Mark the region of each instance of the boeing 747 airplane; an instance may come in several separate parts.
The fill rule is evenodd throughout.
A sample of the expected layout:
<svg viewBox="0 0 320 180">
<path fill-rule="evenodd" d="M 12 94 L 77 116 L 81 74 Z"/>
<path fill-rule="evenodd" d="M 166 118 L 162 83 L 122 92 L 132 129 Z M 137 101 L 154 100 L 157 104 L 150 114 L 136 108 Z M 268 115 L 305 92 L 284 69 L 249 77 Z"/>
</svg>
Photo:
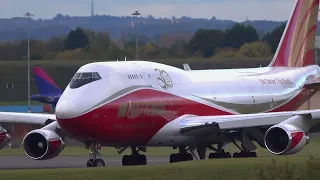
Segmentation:
<svg viewBox="0 0 320 180">
<path fill-rule="evenodd" d="M 104 161 L 100 158 L 96 144 L 117 148 L 120 153 L 127 148 L 131 149 L 132 155 L 124 155 L 122 161 L 123 165 L 147 165 L 147 157 L 138 152 L 150 146 L 166 146 L 179 148 L 179 152 L 170 156 L 170 162 L 176 162 L 197 159 L 205 159 L 207 149 L 213 151 L 208 158 L 230 158 L 231 154 L 223 149 L 225 144 L 234 143 L 239 147 L 239 152 L 233 154 L 233 157 L 256 157 L 255 149 L 257 148 L 254 142 L 276 155 L 290 155 L 301 151 L 309 141 L 309 133 L 319 132 L 320 110 L 309 110 L 297 111 L 297 109 L 318 91 L 320 86 L 320 66 L 313 65 L 313 56 L 319 5 L 319 0 L 297 0 L 272 62 L 266 67 L 242 69 L 198 70 L 185 70 L 154 62 L 140 61 L 99 62 L 87 64 L 79 68 L 58 101 L 55 114 L 19 113 L 0 112 L 0 122 L 10 122 L 42 125 L 44 127 L 29 132 L 24 138 L 22 144 L 27 156 L 35 160 L 46 160 L 58 156 L 65 146 L 64 138 L 69 137 L 84 143 L 91 149 L 91 156 L 87 162 L 88 167 L 105 166 Z"/>
</svg>

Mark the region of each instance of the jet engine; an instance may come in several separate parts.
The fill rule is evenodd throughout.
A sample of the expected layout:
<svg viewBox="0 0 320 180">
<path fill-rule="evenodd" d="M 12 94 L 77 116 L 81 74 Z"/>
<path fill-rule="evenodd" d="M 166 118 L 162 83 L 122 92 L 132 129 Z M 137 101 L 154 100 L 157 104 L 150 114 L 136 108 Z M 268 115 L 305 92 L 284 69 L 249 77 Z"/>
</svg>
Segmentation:
<svg viewBox="0 0 320 180">
<path fill-rule="evenodd" d="M 275 125 L 269 128 L 266 132 L 264 138 L 264 142 L 267 149 L 269 151 L 274 154 L 279 155 L 288 155 L 296 153 L 300 151 L 304 148 L 305 145 L 309 143 L 309 137 L 305 135 L 305 133 L 299 128 L 293 125 L 289 124 L 278 124 L 280 125 Z"/>
<path fill-rule="evenodd" d="M 0 150 L 6 147 L 11 141 L 11 137 L 7 132 L 5 129 L 0 126 Z"/>
<path fill-rule="evenodd" d="M 36 160 L 44 160 L 51 159 L 59 155 L 64 148 L 65 144 L 60 136 L 55 132 L 51 130 L 37 129 L 39 130 L 34 130 L 30 132 L 24 137 L 23 141 L 23 145 L 24 151 L 29 158 Z"/>
</svg>

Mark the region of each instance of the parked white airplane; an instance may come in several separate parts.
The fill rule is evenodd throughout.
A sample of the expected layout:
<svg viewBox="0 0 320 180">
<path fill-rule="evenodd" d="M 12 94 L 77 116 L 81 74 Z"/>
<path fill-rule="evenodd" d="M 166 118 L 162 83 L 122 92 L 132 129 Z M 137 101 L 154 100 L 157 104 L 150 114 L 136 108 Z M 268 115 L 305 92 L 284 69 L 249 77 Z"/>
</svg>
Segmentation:
<svg viewBox="0 0 320 180">
<path fill-rule="evenodd" d="M 244 69 L 220 70 L 196 70 L 188 71 L 159 63 L 140 61 L 128 61 L 92 63 L 82 66 L 76 73 L 58 101 L 55 114 L 11 113 L 4 112 L 0 114 L 0 122 L 25 123 L 43 125 L 43 128 L 31 131 L 24 137 L 23 144 L 26 155 L 35 160 L 42 160 L 56 157 L 64 148 L 63 138 L 67 136 L 87 144 L 91 148 L 93 157 L 87 162 L 87 167 L 104 166 L 104 161 L 98 157 L 97 143 L 107 146 L 117 147 L 120 153 L 127 147 L 131 147 L 132 155 L 123 157 L 123 165 L 146 164 L 146 155 L 139 155 L 139 150 L 146 150 L 146 146 L 162 146 L 179 147 L 179 153 L 170 155 L 170 162 L 175 162 L 195 159 L 204 159 L 207 147 L 216 152 L 210 154 L 209 158 L 231 157 L 230 153 L 224 151 L 223 146 L 229 143 L 241 142 L 240 152 L 233 155 L 235 157 L 256 157 L 256 153 L 252 152 L 256 147 L 254 141 L 274 154 L 279 155 L 287 155 L 299 152 L 310 141 L 306 133 L 318 132 L 318 124 L 320 120 L 320 110 L 294 111 L 316 93 L 320 86 L 320 67 L 312 64 L 314 43 L 315 39 L 319 4 L 319 0 L 298 0 L 281 40 L 277 51 L 272 61 L 268 67 Z M 217 148 L 210 146 L 217 144 Z"/>
</svg>

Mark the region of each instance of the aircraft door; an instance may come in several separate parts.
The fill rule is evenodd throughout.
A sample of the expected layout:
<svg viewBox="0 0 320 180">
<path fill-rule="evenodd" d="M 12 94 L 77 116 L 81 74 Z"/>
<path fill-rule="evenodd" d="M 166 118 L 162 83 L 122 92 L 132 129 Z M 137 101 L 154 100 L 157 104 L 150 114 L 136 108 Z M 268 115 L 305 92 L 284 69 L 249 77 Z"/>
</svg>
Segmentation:
<svg viewBox="0 0 320 180">
<path fill-rule="evenodd" d="M 248 98 L 248 103 L 255 103 L 254 89 L 252 84 L 251 83 L 250 79 L 246 77 L 241 77 L 240 79 L 244 85 L 245 91 L 247 92 L 246 95 L 247 93 L 246 97 Z"/>
</svg>

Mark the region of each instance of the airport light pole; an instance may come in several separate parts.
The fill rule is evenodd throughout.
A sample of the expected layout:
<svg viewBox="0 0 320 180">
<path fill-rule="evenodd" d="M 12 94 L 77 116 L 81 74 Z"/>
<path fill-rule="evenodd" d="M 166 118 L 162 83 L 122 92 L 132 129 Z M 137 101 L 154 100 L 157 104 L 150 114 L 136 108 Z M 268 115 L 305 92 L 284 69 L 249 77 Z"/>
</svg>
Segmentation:
<svg viewBox="0 0 320 180">
<path fill-rule="evenodd" d="M 138 20 L 137 19 L 139 15 L 142 15 L 137 11 L 136 11 L 132 14 L 135 18 L 135 23 L 136 37 L 136 58 L 138 61 L 138 39 L 137 24 Z"/>
<path fill-rule="evenodd" d="M 28 38 L 27 36 L 28 41 L 27 39 L 28 43 L 27 41 L 28 51 L 27 49 L 28 53 L 27 51 L 28 60 L 27 62 L 28 66 L 27 64 L 28 68 L 27 66 L 28 70 L 28 76 L 27 74 L 28 78 L 28 110 L 29 114 L 31 112 L 30 101 L 30 95 L 31 97 L 30 92 L 31 94 L 30 90 L 31 92 L 30 87 L 30 44 L 29 46 L 30 39 L 29 28 L 29 24 L 28 26 L 27 34 Z M 30 20 L 30 18 L 34 16 L 34 15 L 29 12 L 28 12 L 25 14 L 23 15 L 25 16 L 29 19 L 28 20 Z"/>
</svg>

